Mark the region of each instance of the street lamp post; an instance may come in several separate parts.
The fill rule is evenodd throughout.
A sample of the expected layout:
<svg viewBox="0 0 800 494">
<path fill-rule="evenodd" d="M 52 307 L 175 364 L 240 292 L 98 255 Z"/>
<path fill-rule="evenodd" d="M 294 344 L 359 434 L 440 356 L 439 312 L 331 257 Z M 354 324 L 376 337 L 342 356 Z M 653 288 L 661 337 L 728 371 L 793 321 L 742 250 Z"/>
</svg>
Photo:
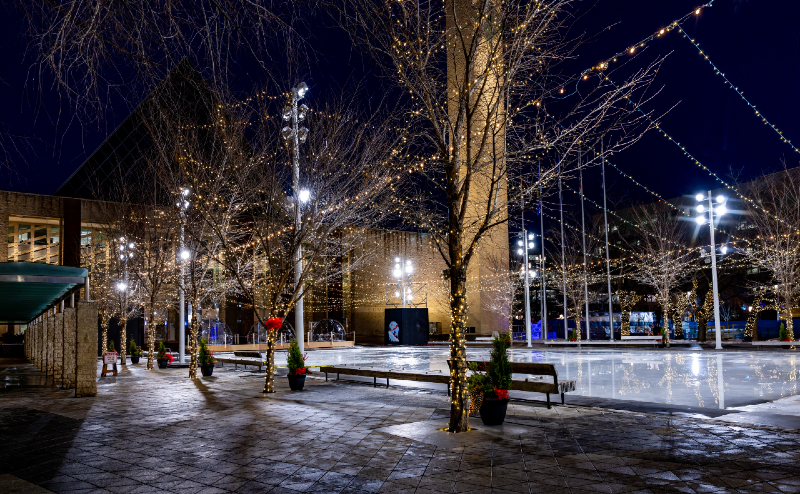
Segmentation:
<svg viewBox="0 0 800 494">
<path fill-rule="evenodd" d="M 534 235 L 533 233 L 528 234 L 524 228 L 522 234 L 522 240 L 518 241 L 518 248 L 517 253 L 523 256 L 524 268 L 523 272 L 524 282 L 525 331 L 527 346 L 532 347 L 531 323 L 530 306 L 530 297 L 529 288 L 530 280 L 528 251 L 535 246 L 533 241 Z"/>
<path fill-rule="evenodd" d="M 121 329 L 124 337 L 126 328 L 124 327 L 127 323 L 127 317 L 128 279 L 128 259 L 133 257 L 133 250 L 136 245 L 132 242 L 128 243 L 125 237 L 120 237 L 119 253 L 119 257 L 123 264 L 123 279 L 117 283 L 117 288 L 122 294 L 122 314 Z M 119 345 L 123 346 L 122 355 L 124 356 L 125 341 L 121 341 Z M 122 359 L 122 365 L 126 365 L 126 360 Z"/>
<path fill-rule="evenodd" d="M 696 199 L 699 203 L 696 209 L 699 214 L 695 220 L 701 225 L 708 220 L 710 231 L 710 251 L 712 267 L 712 284 L 714 307 L 716 339 L 716 349 L 722 349 L 721 340 L 721 328 L 719 310 L 719 302 L 716 259 L 716 250 L 714 232 L 714 223 L 715 213 L 718 218 L 727 212 L 725 204 L 726 198 L 721 195 L 716 198 L 717 205 L 715 208 L 713 199 L 710 191 L 708 191 L 708 196 L 704 198 L 703 194 L 697 194 Z M 703 202 L 708 201 L 708 218 L 704 214 L 706 208 Z"/>
<path fill-rule="evenodd" d="M 299 162 L 299 144 L 304 143 L 308 134 L 308 129 L 298 125 L 305 118 L 308 110 L 307 106 L 303 104 L 298 107 L 298 103 L 304 96 L 308 90 L 306 83 L 301 83 L 292 90 L 291 104 L 286 107 L 283 112 L 283 119 L 290 122 L 290 126 L 283 127 L 281 132 L 284 139 L 292 143 L 293 153 L 293 185 L 295 212 L 295 231 L 299 238 L 301 227 L 300 203 L 309 200 L 310 193 L 306 190 L 300 190 Z M 301 353 L 304 352 L 304 326 L 303 303 L 303 291 L 300 286 L 303 263 L 301 242 L 298 241 L 295 258 L 295 286 L 300 295 L 295 305 L 295 326 L 296 338 Z"/>
<path fill-rule="evenodd" d="M 179 318 L 178 322 L 179 328 L 179 354 L 178 361 L 182 364 L 185 360 L 185 266 L 185 262 L 189 257 L 189 253 L 184 247 L 185 235 L 186 211 L 190 205 L 188 198 L 190 191 L 188 188 L 182 188 L 177 205 L 179 209 L 180 227 L 179 251 L 180 261 L 179 300 Z"/>
</svg>

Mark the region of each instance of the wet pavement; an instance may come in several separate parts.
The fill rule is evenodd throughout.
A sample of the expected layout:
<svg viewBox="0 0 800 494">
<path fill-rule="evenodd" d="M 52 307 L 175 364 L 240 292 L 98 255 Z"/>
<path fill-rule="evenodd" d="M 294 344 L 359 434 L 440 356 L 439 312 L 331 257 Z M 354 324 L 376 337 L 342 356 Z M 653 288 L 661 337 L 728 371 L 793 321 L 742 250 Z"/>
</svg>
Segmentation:
<svg viewBox="0 0 800 494">
<path fill-rule="evenodd" d="M 145 371 L 142 364 L 124 369 L 119 376 L 100 379 L 97 398 L 74 399 L 70 393 L 42 386 L 42 376 L 28 364 L 0 365 L 0 380 L 17 382 L 0 392 L 0 492 L 81 492 L 290 493 L 301 492 L 327 493 L 546 492 L 550 493 L 615 492 L 655 493 L 678 492 L 800 492 L 799 468 L 800 430 L 742 425 L 678 414 L 656 414 L 567 405 L 547 409 L 540 402 L 512 401 L 505 425 L 488 428 L 472 417 L 473 432 L 455 435 L 436 430 L 446 423 L 450 404 L 443 390 L 398 386 L 383 388 L 355 382 L 326 382 L 318 376 L 308 378 L 303 392 L 290 392 L 285 377 L 277 378 L 277 394 L 262 396 L 263 374 L 217 368 L 213 376 L 190 382 L 184 369 Z"/>
<path fill-rule="evenodd" d="M 697 349 L 612 350 L 594 349 L 581 350 L 571 349 L 532 349 L 516 347 L 509 350 L 511 360 L 518 362 L 542 362 L 554 364 L 561 379 L 576 380 L 577 391 L 568 395 L 604 399 L 633 401 L 701 408 L 727 409 L 768 402 L 798 394 L 797 378 L 800 372 L 800 359 L 792 352 L 737 351 L 719 352 Z M 409 370 L 447 370 L 448 349 L 440 347 L 364 347 L 356 348 L 321 350 L 308 353 L 310 365 L 357 365 L 402 368 Z M 489 359 L 489 348 L 467 348 L 468 359 Z M 285 353 L 278 353 L 278 365 L 285 365 Z"/>
</svg>

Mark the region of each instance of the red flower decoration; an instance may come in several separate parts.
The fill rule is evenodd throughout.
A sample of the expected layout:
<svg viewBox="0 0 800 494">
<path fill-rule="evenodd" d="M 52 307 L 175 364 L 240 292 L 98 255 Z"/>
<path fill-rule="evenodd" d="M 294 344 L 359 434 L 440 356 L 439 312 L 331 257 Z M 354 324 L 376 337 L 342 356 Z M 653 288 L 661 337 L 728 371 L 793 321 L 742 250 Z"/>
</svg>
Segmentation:
<svg viewBox="0 0 800 494">
<path fill-rule="evenodd" d="M 282 325 L 282 319 L 277 317 L 275 317 L 267 320 L 264 324 L 267 331 L 271 331 L 279 329 Z"/>
<path fill-rule="evenodd" d="M 174 360 L 174 357 L 169 352 L 168 354 L 167 352 L 166 357 L 169 362 L 167 363 L 171 364 Z"/>
<path fill-rule="evenodd" d="M 497 388 L 493 386 L 493 389 L 496 396 L 498 400 L 504 400 L 509 399 L 509 395 L 508 390 L 500 389 Z"/>
<path fill-rule="evenodd" d="M 295 372 L 296 375 L 304 375 L 307 373 L 307 369 L 305 368 L 297 368 Z"/>
</svg>

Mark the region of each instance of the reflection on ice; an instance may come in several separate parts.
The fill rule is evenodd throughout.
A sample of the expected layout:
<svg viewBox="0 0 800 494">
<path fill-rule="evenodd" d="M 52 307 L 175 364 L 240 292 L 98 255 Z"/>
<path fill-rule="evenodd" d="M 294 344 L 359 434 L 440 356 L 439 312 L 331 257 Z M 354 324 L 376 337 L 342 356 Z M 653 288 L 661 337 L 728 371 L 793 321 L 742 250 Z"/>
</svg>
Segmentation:
<svg viewBox="0 0 800 494">
<path fill-rule="evenodd" d="M 790 353 L 748 352 L 723 353 L 668 350 L 641 351 L 613 350 L 549 350 L 543 351 L 514 347 L 510 352 L 511 361 L 553 363 L 562 377 L 578 381 L 576 395 L 713 408 L 735 407 L 775 400 L 782 397 L 798 394 L 797 385 L 798 372 L 795 355 Z M 367 365 L 410 370 L 448 371 L 449 349 L 441 347 L 365 347 L 361 348 L 314 351 L 308 356 L 313 365 Z M 489 360 L 489 348 L 468 348 L 468 359 Z M 285 353 L 278 353 L 278 365 L 285 365 Z"/>
</svg>

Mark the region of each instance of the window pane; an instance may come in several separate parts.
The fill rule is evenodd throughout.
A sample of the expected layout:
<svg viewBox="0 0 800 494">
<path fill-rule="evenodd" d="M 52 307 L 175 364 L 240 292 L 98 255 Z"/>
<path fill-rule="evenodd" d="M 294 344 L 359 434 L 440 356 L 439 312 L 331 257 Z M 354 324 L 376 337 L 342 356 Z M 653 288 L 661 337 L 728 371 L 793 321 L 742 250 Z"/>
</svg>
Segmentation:
<svg viewBox="0 0 800 494">
<path fill-rule="evenodd" d="M 19 230 L 20 232 L 27 231 L 31 229 L 31 225 L 26 225 L 20 224 L 19 226 Z"/>
<path fill-rule="evenodd" d="M 9 226 L 8 229 L 8 233 L 11 234 L 15 233 L 14 226 Z"/>
<path fill-rule="evenodd" d="M 59 227 L 55 226 L 51 226 L 50 229 L 50 233 L 53 234 L 59 233 Z"/>
<path fill-rule="evenodd" d="M 50 238 L 50 242 L 51 244 L 60 242 L 59 241 L 59 236 L 55 235 L 57 236 L 51 236 Z"/>
<path fill-rule="evenodd" d="M 20 242 L 29 241 L 31 238 L 31 233 L 29 232 L 25 233 L 20 233 L 19 236 L 19 240 Z"/>
<path fill-rule="evenodd" d="M 47 235 L 47 228 L 45 227 L 41 227 L 43 228 L 39 228 L 35 229 L 34 236 L 35 238 L 42 237 L 46 237 Z"/>
</svg>

